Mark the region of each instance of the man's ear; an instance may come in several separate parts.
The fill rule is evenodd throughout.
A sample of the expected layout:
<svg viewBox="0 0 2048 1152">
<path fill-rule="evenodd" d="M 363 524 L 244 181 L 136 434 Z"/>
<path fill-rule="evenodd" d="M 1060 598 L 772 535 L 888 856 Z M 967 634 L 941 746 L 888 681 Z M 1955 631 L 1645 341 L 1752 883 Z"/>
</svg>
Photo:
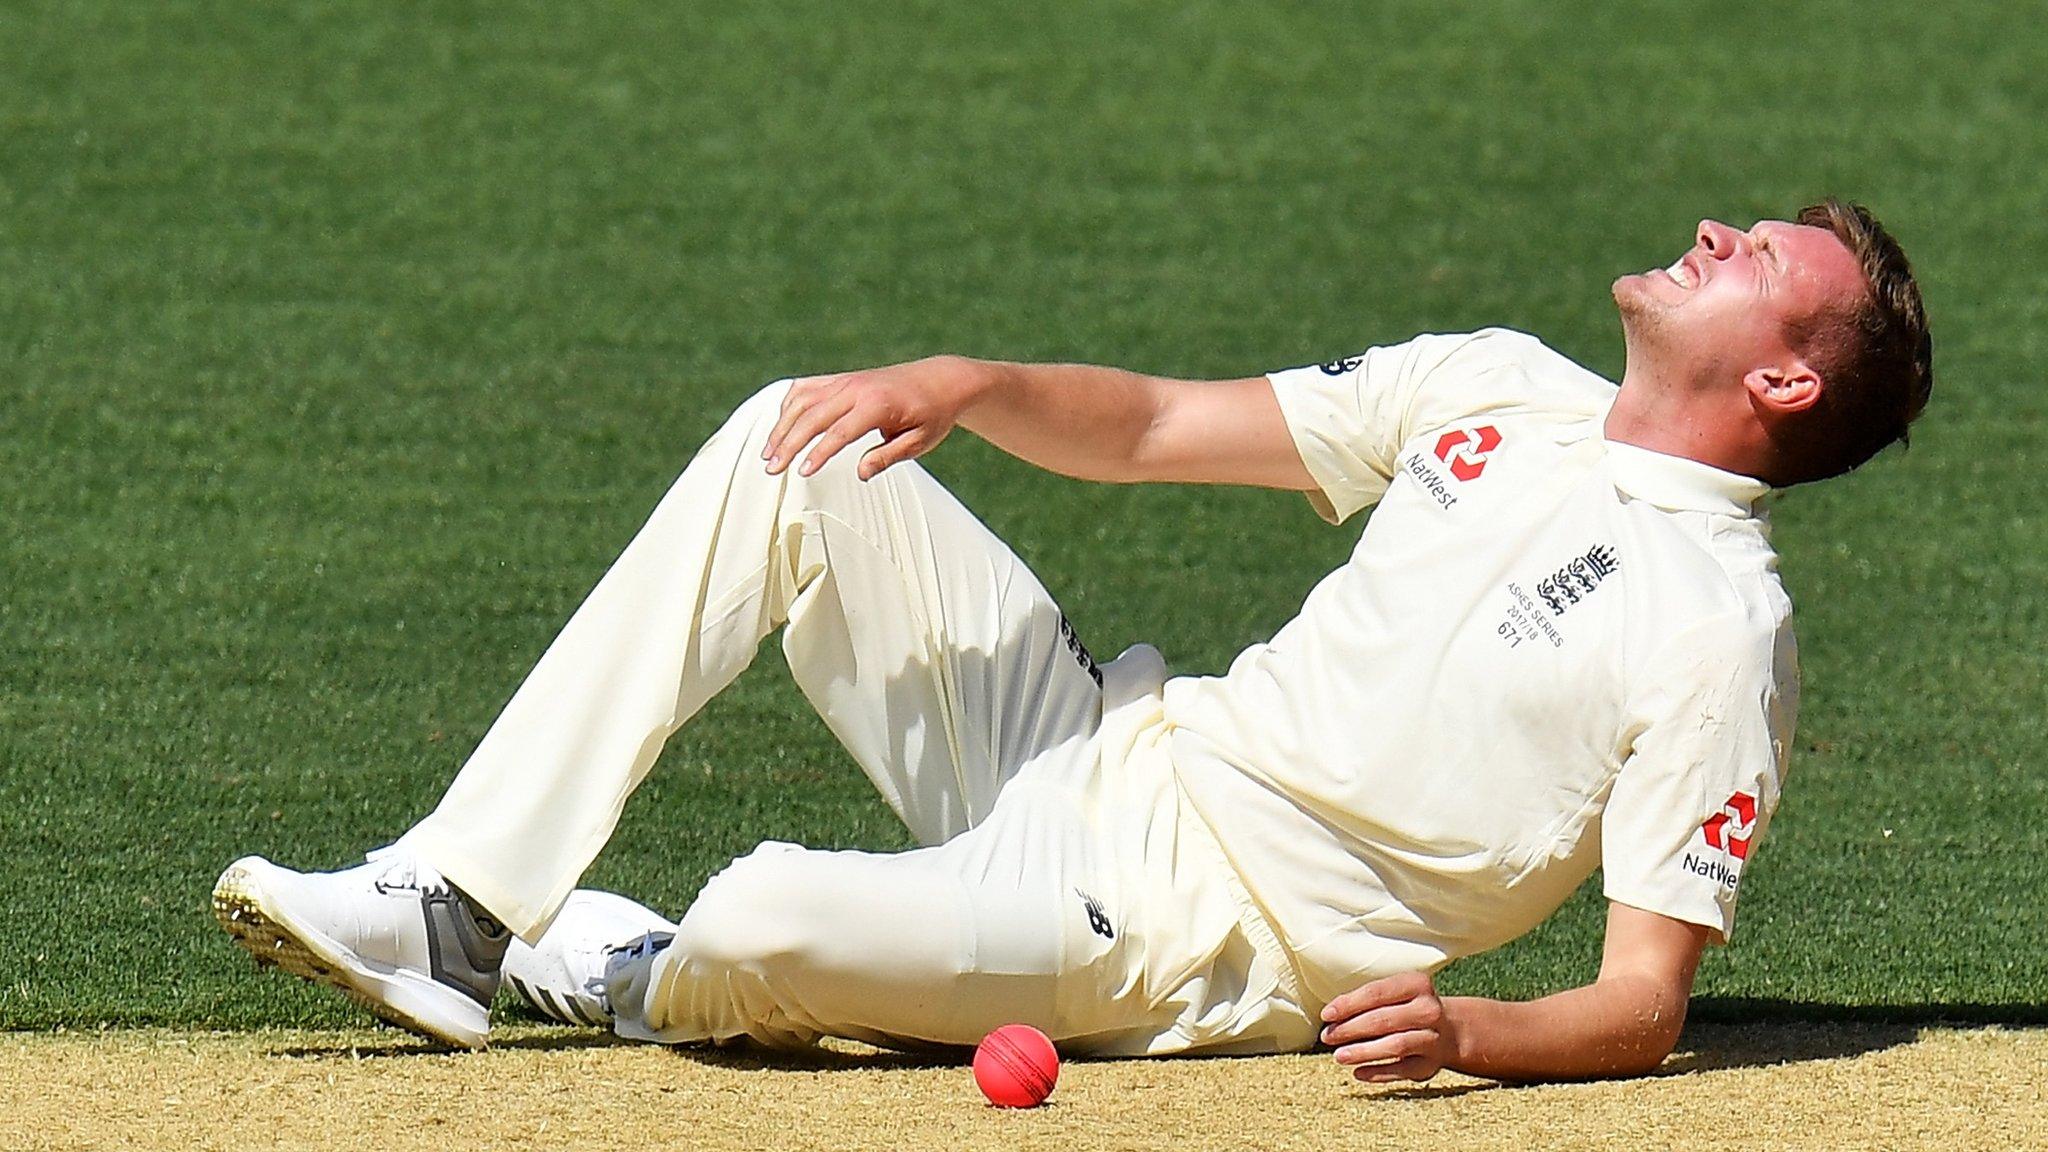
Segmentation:
<svg viewBox="0 0 2048 1152">
<path fill-rule="evenodd" d="M 1753 405 L 1770 414 L 1784 416 L 1806 411 L 1819 401 L 1823 388 L 1822 379 L 1802 360 L 1795 360 L 1788 364 L 1755 368 L 1745 375 L 1743 383 L 1751 398 Z"/>
</svg>

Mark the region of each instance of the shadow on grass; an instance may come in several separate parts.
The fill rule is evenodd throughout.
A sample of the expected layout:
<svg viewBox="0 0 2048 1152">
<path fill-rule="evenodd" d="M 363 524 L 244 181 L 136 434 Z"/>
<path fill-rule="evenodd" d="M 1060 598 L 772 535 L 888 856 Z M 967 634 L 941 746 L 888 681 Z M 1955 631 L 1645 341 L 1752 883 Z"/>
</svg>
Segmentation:
<svg viewBox="0 0 2048 1152">
<path fill-rule="evenodd" d="M 1914 1042 L 1924 1029 L 1936 1027 L 2048 1027 L 2048 1005 L 1939 1004 L 1884 1006 L 1841 1005 L 1754 998 L 1703 998 L 1693 1002 L 1679 1048 L 1650 1078 L 1855 1057 Z M 862 1071 L 962 1066 L 972 1061 L 970 1049 L 945 1047 L 902 1050 L 857 1046 L 778 1051 L 742 1042 L 731 1046 L 693 1045 L 669 1049 L 679 1059 L 735 1070 Z M 283 1047 L 272 1050 L 274 1056 L 305 1059 L 372 1059 L 444 1055 L 464 1051 L 393 1030 L 388 1040 Z M 605 1032 L 585 1028 L 548 1027 L 493 1039 L 492 1048 L 520 1051 L 577 1051 L 638 1044 Z M 1372 1094 L 1381 1100 L 1434 1100 L 1523 1087 L 1512 1083 L 1400 1086 Z"/>
<path fill-rule="evenodd" d="M 1918 1027 L 2048 1026 L 2048 1004 L 1986 1004 L 1964 1003 L 1884 1005 L 1850 1005 L 1740 997 L 1703 997 L 1692 1000 L 1688 1015 L 1689 1024 L 1808 1024 L 1835 1023 L 1912 1025 Z"/>
<path fill-rule="evenodd" d="M 972 1049 L 936 1048 L 925 1050 L 876 1049 L 865 1045 L 782 1051 L 742 1042 L 725 1046 L 705 1044 L 671 1046 L 665 1050 L 679 1058 L 716 1067 L 746 1070 L 848 1071 L 905 1068 L 964 1066 L 972 1061 Z M 361 1060 L 458 1055 L 470 1051 L 406 1033 L 392 1026 L 388 1034 L 364 1040 L 282 1046 L 270 1049 L 269 1055 L 283 1058 Z M 646 1048 L 660 1047 L 621 1038 L 607 1031 L 548 1023 L 513 1035 L 494 1034 L 489 1046 L 494 1051 L 581 1051 L 615 1047 Z"/>
<path fill-rule="evenodd" d="M 470 1051 L 394 1030 L 388 1039 L 382 1037 L 366 1042 L 342 1042 L 281 1047 L 269 1050 L 272 1056 L 299 1059 L 343 1059 L 350 1060 L 442 1056 L 465 1053 Z M 624 1040 L 612 1034 L 591 1029 L 563 1027 L 549 1032 L 492 1039 L 490 1049 L 518 1051 L 578 1051 L 611 1047 L 632 1046 L 633 1042 Z"/>
<path fill-rule="evenodd" d="M 715 1067 L 739 1070 L 766 1070 L 823 1072 L 962 1067 L 972 1063 L 972 1050 L 962 1048 L 934 1048 L 911 1050 L 862 1047 L 858 1049 L 824 1048 L 793 1050 L 770 1049 L 745 1042 L 726 1046 L 703 1045 L 678 1047 L 671 1050 L 680 1058 Z"/>
<path fill-rule="evenodd" d="M 2048 1005 L 1931 1004 L 1886 1006 L 1835 1005 L 1757 998 L 1704 998 L 1693 1003 L 1679 1054 L 1667 1061 L 1657 1074 L 1664 1075 L 1855 1057 L 1915 1041 L 1924 1029 L 1941 1027 L 2048 1026 Z"/>
</svg>

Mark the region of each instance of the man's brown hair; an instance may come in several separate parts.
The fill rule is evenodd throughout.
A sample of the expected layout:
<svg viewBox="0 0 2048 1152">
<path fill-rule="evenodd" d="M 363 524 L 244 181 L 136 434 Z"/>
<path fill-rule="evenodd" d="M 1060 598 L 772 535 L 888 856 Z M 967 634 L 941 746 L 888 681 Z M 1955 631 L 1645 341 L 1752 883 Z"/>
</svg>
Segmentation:
<svg viewBox="0 0 2048 1152">
<path fill-rule="evenodd" d="M 1902 248 L 1865 207 L 1830 197 L 1799 212 L 1796 223 L 1830 229 L 1860 262 L 1866 289 L 1861 298 L 1808 319 L 1794 337 L 1822 380 L 1822 398 L 1792 428 L 1800 443 L 1780 449 L 1776 481 L 1780 486 L 1824 479 L 1855 469 L 1893 441 L 1908 443 L 1908 427 L 1925 408 L 1932 386 L 1932 347 L 1918 286 Z"/>
</svg>

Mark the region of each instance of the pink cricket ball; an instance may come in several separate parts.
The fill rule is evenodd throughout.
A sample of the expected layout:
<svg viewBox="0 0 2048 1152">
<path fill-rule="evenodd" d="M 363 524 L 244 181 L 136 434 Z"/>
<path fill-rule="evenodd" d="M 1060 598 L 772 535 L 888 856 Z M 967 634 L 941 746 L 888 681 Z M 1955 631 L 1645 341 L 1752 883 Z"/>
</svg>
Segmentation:
<svg viewBox="0 0 2048 1152">
<path fill-rule="evenodd" d="M 1043 1032 L 1026 1024 L 1009 1024 L 989 1033 L 978 1046 L 973 1062 L 973 1070 L 977 1084 L 991 1103 L 999 1107 L 1014 1108 L 1033 1107 L 1043 1102 L 1052 1092 L 1057 1082 L 1059 1059 L 1053 1043 Z"/>
</svg>

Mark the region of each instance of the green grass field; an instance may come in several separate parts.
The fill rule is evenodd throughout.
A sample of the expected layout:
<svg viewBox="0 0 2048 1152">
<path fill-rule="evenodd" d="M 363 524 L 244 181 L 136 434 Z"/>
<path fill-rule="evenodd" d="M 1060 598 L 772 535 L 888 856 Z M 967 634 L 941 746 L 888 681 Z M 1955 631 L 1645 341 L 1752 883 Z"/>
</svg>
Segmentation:
<svg viewBox="0 0 2048 1152">
<path fill-rule="evenodd" d="M 205 912 L 212 877 L 245 851 L 312 868 L 346 864 L 423 814 L 529 666 L 701 440 L 735 402 L 769 378 L 940 352 L 1100 361 L 1187 375 L 1245 375 L 1427 331 L 1510 324 L 1612 374 L 1621 366 L 1610 278 L 1672 259 L 1703 214 L 1749 223 L 1833 190 L 1871 203 L 1915 255 L 1936 332 L 1938 390 L 1910 452 L 1778 504 L 1777 538 L 1799 617 L 1807 693 L 1788 797 L 1747 889 L 1736 947 L 1712 955 L 1700 978 L 1710 1011 L 2048 1019 L 2047 522 L 2039 503 L 2048 306 L 2035 254 L 2048 244 L 2039 173 L 2048 169 L 2048 48 L 2004 6 L 1974 3 L 1373 5 L 792 3 L 751 5 L 15 4 L 0 6 L 0 893 L 0 1027 L 328 1025 L 358 1019 L 336 999 L 254 973 Z M 1354 540 L 1284 494 L 1089 487 L 1044 476 L 959 436 L 930 465 L 1032 562 L 1097 651 L 1151 639 L 1184 671 L 1211 671 L 1282 623 Z M 886 848 L 904 839 L 782 674 L 775 649 L 674 744 L 591 879 L 680 909 L 707 874 L 763 837 Z M 1449 971 L 1454 988 L 1525 997 L 1588 978 L 1597 958 L 1600 904 L 1590 888 L 1536 937 Z"/>
</svg>

